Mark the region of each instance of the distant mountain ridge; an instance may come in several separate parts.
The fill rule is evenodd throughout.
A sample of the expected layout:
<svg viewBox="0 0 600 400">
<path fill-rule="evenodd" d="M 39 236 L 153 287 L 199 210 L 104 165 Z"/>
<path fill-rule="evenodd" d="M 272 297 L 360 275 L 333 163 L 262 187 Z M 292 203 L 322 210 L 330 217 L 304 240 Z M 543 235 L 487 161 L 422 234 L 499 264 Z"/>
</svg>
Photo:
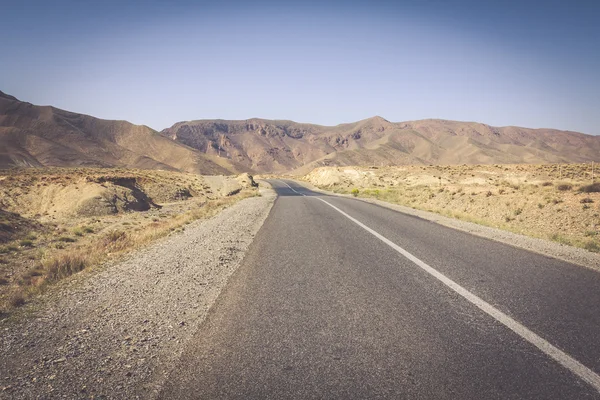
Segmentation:
<svg viewBox="0 0 600 400">
<path fill-rule="evenodd" d="M 549 129 L 534 129 L 515 127 L 493 127 L 482 123 L 439 120 L 434 119 L 394 123 L 378 116 L 361 121 L 333 126 L 324 126 L 283 121 L 255 119 L 241 121 L 207 120 L 181 122 L 160 132 L 167 137 L 209 154 L 220 152 L 235 161 L 255 171 L 279 173 L 293 171 L 304 174 L 318 165 L 391 165 L 424 164 L 482 164 L 580 162 L 600 161 L 600 137 L 574 132 Z"/>
<path fill-rule="evenodd" d="M 20 166 L 38 167 L 49 166 L 115 166 L 154 169 L 170 169 L 203 174 L 226 174 L 242 172 L 267 173 L 306 173 L 320 165 L 392 165 L 541 163 L 600 161 L 600 137 L 569 131 L 512 127 L 495 127 L 480 123 L 430 119 L 395 123 L 378 116 L 352 123 L 325 126 L 282 120 L 251 119 L 234 121 L 224 120 L 202 120 L 179 122 L 159 133 L 146 126 L 135 125 L 125 121 L 104 120 L 47 106 L 36 106 L 0 92 L 0 168 Z"/>
</svg>

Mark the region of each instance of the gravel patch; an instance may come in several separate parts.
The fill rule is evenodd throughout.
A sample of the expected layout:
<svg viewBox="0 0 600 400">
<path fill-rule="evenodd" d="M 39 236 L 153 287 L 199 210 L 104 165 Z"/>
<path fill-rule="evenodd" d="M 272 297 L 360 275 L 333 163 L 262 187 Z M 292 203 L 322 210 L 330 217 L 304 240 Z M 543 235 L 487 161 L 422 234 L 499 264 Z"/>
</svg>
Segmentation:
<svg viewBox="0 0 600 400">
<path fill-rule="evenodd" d="M 73 398 L 131 399 L 138 398 L 155 398 L 171 369 L 181 355 L 186 343 L 197 330 L 229 278 L 241 262 L 247 249 L 268 215 L 276 196 L 272 189 L 261 189 L 262 197 L 246 198 L 208 220 L 197 221 L 187 226 L 183 233 L 174 234 L 130 255 L 119 263 L 86 276 L 47 296 L 32 314 L 20 320 L 0 324 L 0 399 Z"/>
<path fill-rule="evenodd" d="M 420 210 L 375 199 L 363 198 L 356 198 L 358 200 L 381 206 L 407 214 L 419 217 L 446 226 L 510 245 L 541 254 L 566 261 L 578 265 L 600 271 L 600 254 L 590 252 L 580 248 L 570 246 L 547 240 L 531 237 L 473 223 L 443 216 L 435 213 Z M 338 194 L 320 189 L 306 182 L 296 182 L 314 191 L 330 195 L 355 198 L 352 195 Z"/>
</svg>

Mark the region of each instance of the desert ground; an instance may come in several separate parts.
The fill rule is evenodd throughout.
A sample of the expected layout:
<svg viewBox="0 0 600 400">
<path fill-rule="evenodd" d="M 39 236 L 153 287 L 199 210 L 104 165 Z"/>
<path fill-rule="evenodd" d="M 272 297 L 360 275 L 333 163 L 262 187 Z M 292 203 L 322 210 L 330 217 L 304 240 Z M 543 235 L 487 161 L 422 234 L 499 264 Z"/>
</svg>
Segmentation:
<svg viewBox="0 0 600 400">
<path fill-rule="evenodd" d="M 12 169 L 0 171 L 0 313 L 5 316 L 54 283 L 83 269 L 95 267 L 119 258 L 122 254 L 141 247 L 159 237 L 184 230 L 186 225 L 197 219 L 211 216 L 242 198 L 258 194 L 251 176 L 244 174 L 237 176 L 206 176 L 168 171 L 126 169 L 60 168 Z"/>
<path fill-rule="evenodd" d="M 592 175 L 592 164 L 498 165 L 422 166 L 390 167 L 325 167 L 316 169 L 302 178 L 319 188 L 357 196 L 374 198 L 485 225 L 583 248 L 593 252 L 600 252 L 600 181 Z"/>
</svg>

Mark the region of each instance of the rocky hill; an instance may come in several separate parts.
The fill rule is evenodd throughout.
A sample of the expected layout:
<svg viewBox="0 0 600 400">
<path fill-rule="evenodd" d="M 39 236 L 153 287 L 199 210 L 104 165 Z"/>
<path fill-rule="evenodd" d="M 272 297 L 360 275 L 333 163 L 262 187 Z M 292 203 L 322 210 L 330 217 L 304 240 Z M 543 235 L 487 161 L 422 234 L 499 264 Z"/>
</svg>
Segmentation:
<svg viewBox="0 0 600 400">
<path fill-rule="evenodd" d="M 208 157 L 182 144 L 168 139 L 146 126 L 135 125 L 125 121 L 104 120 L 85 115 L 69 112 L 49 106 L 36 106 L 0 92 L 0 168 L 19 166 L 26 167 L 54 166 L 65 167 L 81 166 L 94 167 L 125 167 L 149 169 L 178 170 L 188 172 L 207 174 L 228 174 L 239 171 L 237 167 L 227 160 Z"/>
<path fill-rule="evenodd" d="M 0 92 L 0 168 L 19 166 L 61 166 L 125 167 L 173 170 L 205 174 L 227 174 L 243 172 L 304 174 L 318 166 L 361 166 L 492 164 L 580 163 L 600 160 L 600 137 L 567 131 L 513 127 L 495 127 L 480 123 L 439 120 L 425 120 L 393 123 L 380 117 L 334 126 L 325 126 L 281 120 L 252 119 L 239 121 L 217 120 L 201 120 L 180 122 L 159 133 L 146 126 L 135 125 L 125 121 L 110 121 L 65 111 L 53 107 L 32 105 Z"/>
<path fill-rule="evenodd" d="M 450 164 L 562 163 L 600 161 L 600 137 L 574 132 L 549 129 L 532 129 L 516 127 L 493 127 L 482 123 L 435 120 L 427 120 L 393 123 L 378 116 L 362 121 L 330 127 L 284 121 L 253 119 L 242 121 L 208 120 L 181 122 L 161 132 L 166 137 L 187 145 L 207 154 L 224 156 L 257 172 L 280 173 L 287 172 L 306 173 L 315 167 L 326 165 L 407 165 Z"/>
</svg>

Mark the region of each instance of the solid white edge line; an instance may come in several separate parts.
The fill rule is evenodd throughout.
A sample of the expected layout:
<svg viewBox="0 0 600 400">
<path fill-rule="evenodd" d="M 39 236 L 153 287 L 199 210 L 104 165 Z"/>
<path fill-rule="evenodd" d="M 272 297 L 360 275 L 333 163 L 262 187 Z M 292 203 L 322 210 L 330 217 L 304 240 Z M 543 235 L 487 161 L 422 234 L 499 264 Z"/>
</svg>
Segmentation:
<svg viewBox="0 0 600 400">
<path fill-rule="evenodd" d="M 523 325 L 485 301 L 469 291 L 388 239 L 374 230 L 365 225 L 340 209 L 319 197 L 314 197 L 325 203 L 385 243 L 450 288 L 484 312 L 507 327 L 521 337 L 579 377 L 600 392 L 600 376 L 594 372 Z M 295 190 L 288 185 L 293 190 Z"/>
</svg>

